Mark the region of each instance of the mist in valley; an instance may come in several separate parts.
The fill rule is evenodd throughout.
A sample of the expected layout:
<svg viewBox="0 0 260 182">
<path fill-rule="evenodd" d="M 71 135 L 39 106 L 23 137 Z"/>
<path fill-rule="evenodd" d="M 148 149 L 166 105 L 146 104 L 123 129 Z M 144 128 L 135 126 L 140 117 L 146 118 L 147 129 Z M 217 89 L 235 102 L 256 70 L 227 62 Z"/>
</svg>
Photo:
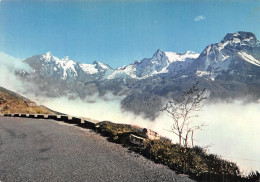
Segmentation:
<svg viewBox="0 0 260 182">
<path fill-rule="evenodd" d="M 253 103 L 245 104 L 241 101 L 236 101 L 232 103 L 219 102 L 214 104 L 210 103 L 205 105 L 202 111 L 198 111 L 199 117 L 194 122 L 194 124 L 205 123 L 206 125 L 200 132 L 200 130 L 195 133 L 195 144 L 203 147 L 211 153 L 217 154 L 223 157 L 223 158 L 237 163 L 246 174 L 252 170 L 260 170 L 260 157 L 259 153 L 260 149 L 260 130 L 259 117 L 260 103 Z M 166 114 L 162 112 L 156 120 L 152 121 L 145 119 L 141 116 L 136 116 L 128 112 L 122 111 L 120 105 L 120 99 L 113 99 L 105 101 L 99 98 L 95 103 L 88 103 L 84 102 L 79 99 L 73 100 L 68 100 L 66 97 L 52 99 L 36 98 L 40 104 L 42 104 L 54 110 L 76 116 L 85 117 L 101 121 L 110 121 L 118 123 L 123 123 L 135 125 L 151 129 L 157 132 L 161 135 L 173 139 L 174 144 L 178 142 L 177 138 L 171 131 L 172 120 Z"/>
</svg>

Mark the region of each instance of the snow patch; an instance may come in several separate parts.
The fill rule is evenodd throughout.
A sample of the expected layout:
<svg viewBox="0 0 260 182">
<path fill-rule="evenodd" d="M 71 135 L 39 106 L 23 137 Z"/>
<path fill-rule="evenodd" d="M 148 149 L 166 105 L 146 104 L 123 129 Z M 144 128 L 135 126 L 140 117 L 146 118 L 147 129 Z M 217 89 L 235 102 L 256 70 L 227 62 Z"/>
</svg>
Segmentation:
<svg viewBox="0 0 260 182">
<path fill-rule="evenodd" d="M 103 63 L 101 62 L 97 62 L 98 65 L 103 69 L 109 69 L 109 67 Z"/>
<path fill-rule="evenodd" d="M 240 35 L 237 31 L 235 34 L 233 34 L 234 37 L 238 37 Z"/>
<path fill-rule="evenodd" d="M 224 61 L 230 57 L 231 56 L 225 55 L 227 56 L 223 55 L 221 56 L 223 57 L 222 61 Z"/>
<path fill-rule="evenodd" d="M 65 57 L 65 58 L 61 60 L 57 60 L 56 63 L 62 67 L 63 71 L 63 77 L 66 78 L 67 78 L 67 71 L 70 70 L 73 72 L 74 72 L 74 76 L 78 76 L 75 67 L 76 62 L 72 60 L 68 60 L 70 59 L 67 57 Z"/>
<path fill-rule="evenodd" d="M 122 76 L 126 75 L 132 78 L 139 79 L 136 75 L 136 68 L 134 64 L 132 64 L 132 65 L 120 67 L 115 70 L 112 74 L 107 77 L 109 79 L 113 79 L 117 77 L 124 77 Z"/>
<path fill-rule="evenodd" d="M 260 60 L 255 59 L 252 55 L 250 55 L 245 52 L 238 52 L 238 53 L 242 58 L 248 62 L 257 66 L 260 66 Z"/>
<path fill-rule="evenodd" d="M 213 73 L 206 71 L 197 71 L 196 74 L 198 77 L 204 77 L 206 79 L 211 79 L 213 81 L 216 79 L 214 78 L 218 75 L 211 74 Z"/>
<path fill-rule="evenodd" d="M 165 52 L 166 57 L 167 57 L 170 62 L 180 61 L 184 61 L 188 58 L 193 59 L 195 59 L 199 57 L 199 54 L 197 53 L 195 53 L 191 51 L 187 51 L 187 52 L 183 54 L 179 54 L 174 52 Z"/>
<path fill-rule="evenodd" d="M 250 37 L 246 39 L 243 39 L 243 41 L 248 42 L 250 42 L 251 39 L 253 39 L 253 37 Z"/>
<path fill-rule="evenodd" d="M 80 66 L 84 72 L 88 73 L 89 74 L 94 74 L 98 73 L 98 71 L 95 67 L 95 65 L 91 64 L 80 64 Z"/>
<path fill-rule="evenodd" d="M 49 52 L 45 53 L 47 54 L 42 55 L 41 61 L 42 60 L 46 62 L 52 62 L 56 65 L 57 65 L 58 68 L 62 68 L 63 72 L 63 79 L 65 79 L 67 78 L 67 74 L 72 72 L 75 77 L 78 76 L 77 72 L 75 68 L 76 62 L 72 60 L 70 60 L 68 56 L 62 59 L 60 59 L 54 56 Z M 52 69 L 55 71 L 57 71 L 57 68 L 55 67 Z"/>
<path fill-rule="evenodd" d="M 207 51 L 207 56 L 210 52 L 211 48 L 211 46 L 208 46 Z"/>
<path fill-rule="evenodd" d="M 210 75 L 210 72 L 206 71 L 197 71 L 196 74 L 197 76 L 201 77 Z"/>
<path fill-rule="evenodd" d="M 49 62 L 49 60 L 50 62 L 52 57 L 51 52 L 47 52 L 44 56 L 43 54 L 43 58 L 47 61 Z"/>
<path fill-rule="evenodd" d="M 232 43 L 236 43 L 234 44 L 239 43 L 242 41 L 238 38 L 233 38 Z"/>
<path fill-rule="evenodd" d="M 218 50 L 220 51 L 225 48 L 225 46 L 229 44 L 229 42 L 227 41 L 223 43 L 219 43 L 218 46 L 219 47 Z"/>
</svg>

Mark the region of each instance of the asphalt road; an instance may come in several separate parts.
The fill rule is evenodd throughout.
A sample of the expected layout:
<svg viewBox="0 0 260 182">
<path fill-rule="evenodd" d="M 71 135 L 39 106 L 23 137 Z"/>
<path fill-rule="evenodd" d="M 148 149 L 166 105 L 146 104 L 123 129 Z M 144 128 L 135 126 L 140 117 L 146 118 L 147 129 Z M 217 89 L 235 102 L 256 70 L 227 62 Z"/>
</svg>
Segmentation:
<svg viewBox="0 0 260 182">
<path fill-rule="evenodd" d="M 109 142 L 103 137 L 90 130 L 80 128 L 76 126 L 64 124 L 60 122 L 49 120 L 18 118 L 10 118 L 0 117 L 0 182 L 20 182 L 24 181 L 28 182 L 33 181 L 37 182 L 44 181 L 71 181 L 86 181 L 90 182 L 101 181 L 117 182 L 130 181 L 136 182 L 141 181 L 181 181 L 185 182 L 192 181 L 185 176 L 179 175 L 166 167 L 148 160 L 141 156 L 122 147 L 121 145 Z"/>
</svg>

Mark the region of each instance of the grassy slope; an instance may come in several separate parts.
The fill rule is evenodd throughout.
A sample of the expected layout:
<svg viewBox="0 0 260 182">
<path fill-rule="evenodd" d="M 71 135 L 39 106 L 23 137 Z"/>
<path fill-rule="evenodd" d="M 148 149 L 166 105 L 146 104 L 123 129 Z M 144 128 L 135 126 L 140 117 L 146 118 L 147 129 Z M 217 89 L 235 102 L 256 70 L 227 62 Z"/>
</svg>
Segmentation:
<svg viewBox="0 0 260 182">
<path fill-rule="evenodd" d="M 1 113 L 22 113 L 41 114 L 56 114 L 54 113 L 56 112 L 52 111 L 44 106 L 36 106 L 38 105 L 34 102 L 13 92 L 2 87 L 0 87 L 0 105 Z"/>
<path fill-rule="evenodd" d="M 151 140 L 147 139 L 142 147 L 138 146 L 134 146 L 130 143 L 129 138 L 129 134 L 134 134 L 138 136 L 142 136 L 143 134 L 137 127 L 129 125 L 123 124 L 117 124 L 110 122 L 107 121 L 99 123 L 98 131 L 103 135 L 109 137 L 109 140 L 122 144 L 150 159 L 151 159 L 158 163 L 164 164 L 178 173 L 183 173 L 189 175 L 193 179 L 197 181 L 204 182 L 257 182 L 260 178 L 260 172 L 252 172 L 246 176 L 241 173 L 238 166 L 234 163 L 230 161 L 222 159 L 221 157 L 213 154 L 209 154 L 206 150 L 197 146 L 191 148 L 187 148 L 174 144 L 172 144 L 170 140 L 166 138 L 162 138 L 158 140 Z"/>
</svg>

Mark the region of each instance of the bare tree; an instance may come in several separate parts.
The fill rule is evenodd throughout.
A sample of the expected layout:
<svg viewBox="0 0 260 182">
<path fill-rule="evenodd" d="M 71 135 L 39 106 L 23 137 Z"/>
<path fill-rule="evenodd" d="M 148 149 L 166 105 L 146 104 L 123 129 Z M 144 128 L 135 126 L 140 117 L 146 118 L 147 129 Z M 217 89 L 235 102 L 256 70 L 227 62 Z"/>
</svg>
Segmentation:
<svg viewBox="0 0 260 182">
<path fill-rule="evenodd" d="M 199 82 L 198 82 L 192 86 L 189 90 L 183 92 L 183 94 L 179 97 L 167 102 L 165 106 L 162 110 L 162 111 L 166 112 L 168 116 L 170 116 L 173 120 L 173 122 L 171 130 L 174 134 L 178 136 L 179 140 L 179 144 L 185 146 L 186 148 L 189 144 L 190 139 L 192 143 L 192 147 L 193 145 L 194 140 L 193 135 L 196 130 L 200 130 L 206 125 L 202 124 L 197 125 L 191 120 L 199 116 L 198 115 L 197 112 L 202 110 L 203 106 L 203 102 L 207 99 L 207 96 L 206 89 L 201 90 L 197 88 Z"/>
</svg>

